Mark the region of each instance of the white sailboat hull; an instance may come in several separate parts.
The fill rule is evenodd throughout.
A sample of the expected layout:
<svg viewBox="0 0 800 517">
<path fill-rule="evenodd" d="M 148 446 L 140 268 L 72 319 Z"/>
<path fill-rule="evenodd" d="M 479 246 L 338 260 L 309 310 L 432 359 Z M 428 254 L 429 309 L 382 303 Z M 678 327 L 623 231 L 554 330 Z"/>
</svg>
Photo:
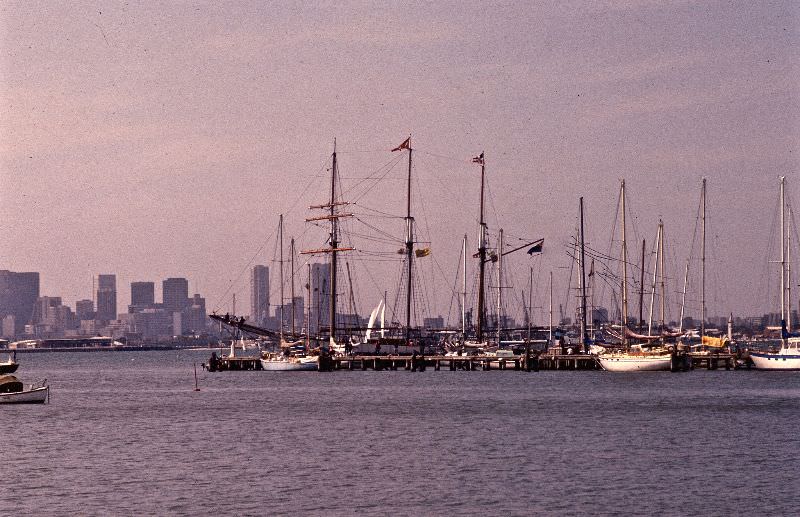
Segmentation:
<svg viewBox="0 0 800 517">
<path fill-rule="evenodd" d="M 49 391 L 49 386 L 45 386 L 24 391 L 9 393 L 4 393 L 0 394 L 0 404 L 8 403 L 9 404 L 26 404 L 45 403 L 47 399 Z"/>
<path fill-rule="evenodd" d="M 263 371 L 316 371 L 318 368 L 317 360 L 308 358 L 303 360 L 296 358 L 289 360 L 261 359 L 261 363 Z"/>
<path fill-rule="evenodd" d="M 601 355 L 596 358 L 603 369 L 607 371 L 616 372 L 658 371 L 669 371 L 671 366 L 671 358 L 669 355 L 659 356 L 649 356 L 611 355 L 605 356 Z"/>
<path fill-rule="evenodd" d="M 800 355 L 796 354 L 774 353 L 761 353 L 751 352 L 750 357 L 753 362 L 755 368 L 761 370 L 800 370 Z"/>
</svg>

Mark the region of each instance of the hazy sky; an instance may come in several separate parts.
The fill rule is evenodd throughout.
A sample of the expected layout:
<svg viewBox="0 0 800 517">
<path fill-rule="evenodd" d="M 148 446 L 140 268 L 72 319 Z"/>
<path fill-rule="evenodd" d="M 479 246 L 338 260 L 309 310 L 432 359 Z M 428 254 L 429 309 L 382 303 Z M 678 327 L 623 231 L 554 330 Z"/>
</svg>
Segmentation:
<svg viewBox="0 0 800 517">
<path fill-rule="evenodd" d="M 447 313 L 463 233 L 475 247 L 479 169 L 469 160 L 485 149 L 490 195 L 487 212 L 492 233 L 502 226 L 511 237 L 545 237 L 545 254 L 538 258 L 509 255 L 510 282 L 518 293 L 532 264 L 540 281 L 535 304 L 543 306 L 546 272 L 556 271 L 557 304 L 566 298 L 566 246 L 574 233 L 579 196 L 585 196 L 588 239 L 593 247 L 608 252 L 621 177 L 628 186 L 633 261 L 638 261 L 642 237 L 653 241 L 659 216 L 665 220 L 673 303 L 690 253 L 695 272 L 699 250 L 690 250 L 702 176 L 708 178 L 708 314 L 757 314 L 775 310 L 775 241 L 778 177 L 786 174 L 790 196 L 799 189 L 798 2 L 694 2 L 674 1 L 352 3 L 344 2 L 23 2 L 0 3 L 0 173 L 1 269 L 41 271 L 42 295 L 62 295 L 67 303 L 91 296 L 93 274 L 117 273 L 120 310 L 129 303 L 129 282 L 185 276 L 213 310 L 236 291 L 245 311 L 249 309 L 248 264 L 270 262 L 278 213 L 286 214 L 286 235 L 299 236 L 298 248 L 321 247 L 324 238 L 304 223 L 308 205 L 326 201 L 325 163 L 337 138 L 343 184 L 388 169 L 387 181 L 367 192 L 354 188 L 364 206 L 402 216 L 404 166 L 390 150 L 410 134 L 416 152 L 414 209 L 423 238 L 430 241 L 436 261 L 427 263 L 434 312 Z M 358 293 L 363 313 L 396 284 L 396 269 L 372 261 Z M 383 218 L 369 223 L 402 239 L 402 220 Z M 366 222 L 368 209 L 355 207 Z"/>
</svg>

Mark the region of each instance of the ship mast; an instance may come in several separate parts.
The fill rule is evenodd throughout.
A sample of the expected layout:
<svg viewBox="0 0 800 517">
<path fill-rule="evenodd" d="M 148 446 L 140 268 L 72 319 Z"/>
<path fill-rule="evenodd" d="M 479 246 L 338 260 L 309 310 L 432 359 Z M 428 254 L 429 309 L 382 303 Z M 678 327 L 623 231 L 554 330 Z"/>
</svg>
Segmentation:
<svg viewBox="0 0 800 517">
<path fill-rule="evenodd" d="M 551 270 L 549 276 L 549 325 L 548 342 L 548 346 L 552 346 L 553 336 L 553 275 Z"/>
<path fill-rule="evenodd" d="M 485 162 L 484 153 L 482 152 L 479 157 L 473 158 L 473 162 L 481 164 L 480 212 L 479 224 L 478 247 L 479 273 L 477 319 L 476 338 L 479 343 L 483 342 L 483 338 L 485 311 L 485 301 L 484 297 L 485 281 L 486 245 L 486 226 L 484 218 Z"/>
<path fill-rule="evenodd" d="M 627 289 L 627 258 L 626 235 L 625 180 L 623 179 L 621 183 L 621 198 L 622 220 L 621 236 L 622 238 L 622 264 L 623 268 L 622 289 L 622 339 L 623 345 L 627 345 L 628 306 Z"/>
<path fill-rule="evenodd" d="M 705 334 L 706 315 L 705 292 L 705 283 L 706 285 L 705 272 L 706 244 L 706 178 L 702 179 L 701 197 L 702 201 L 701 224 L 702 231 L 701 250 L 701 331 L 700 336 L 702 344 L 702 339 Z"/>
<path fill-rule="evenodd" d="M 291 332 L 292 340 L 294 340 L 296 335 L 295 318 L 295 312 L 296 308 L 295 303 L 295 264 L 294 260 L 295 256 L 295 243 L 294 238 L 291 238 L 290 243 L 291 284 L 290 290 L 291 296 Z"/>
<path fill-rule="evenodd" d="M 463 348 L 466 337 L 467 328 L 466 317 L 466 302 L 467 290 L 466 283 L 467 281 L 466 276 L 467 258 L 466 260 L 467 252 L 467 234 L 464 235 L 462 250 L 462 282 L 461 305 L 461 320 L 462 324 L 461 343 Z"/>
<path fill-rule="evenodd" d="M 330 254 L 330 283 L 329 287 L 330 291 L 329 308 L 329 344 L 335 344 L 335 329 L 336 308 L 337 268 L 338 223 L 335 211 L 336 207 L 335 185 L 337 170 L 336 140 L 334 138 L 334 148 L 332 158 L 331 180 L 330 193 Z"/>
<path fill-rule="evenodd" d="M 781 252 L 780 256 L 781 270 L 781 294 L 780 298 L 781 306 L 781 325 L 784 326 L 786 322 L 786 300 L 785 302 L 786 288 L 785 284 L 786 276 L 785 242 L 781 242 Z M 781 241 L 783 241 L 785 234 L 785 180 L 785 176 L 780 176 L 780 204 L 781 226 Z"/>
<path fill-rule="evenodd" d="M 584 210 L 583 197 L 580 197 L 579 206 L 580 204 L 580 258 L 581 292 L 581 309 L 580 334 L 581 344 L 585 353 L 588 353 L 588 346 L 586 332 L 587 295 L 586 290 L 585 257 L 584 224 Z"/>
<path fill-rule="evenodd" d="M 282 345 L 284 341 L 284 324 L 285 320 L 284 315 L 284 276 L 283 267 L 284 263 L 283 252 L 283 214 L 279 214 L 279 272 L 280 294 L 280 303 L 279 307 L 280 317 L 279 327 L 280 343 Z"/>
<path fill-rule="evenodd" d="M 413 227 L 414 220 L 411 214 L 411 184 L 412 162 L 412 150 L 409 137 L 407 146 L 408 154 L 407 196 L 406 236 L 406 260 L 407 264 L 406 307 L 406 321 L 405 338 L 406 346 L 411 346 L 411 318 L 412 304 L 413 284 L 412 280 L 413 262 L 413 246 L 414 242 Z M 420 353 L 424 352 L 423 348 L 424 344 L 420 340 Z"/>
<path fill-rule="evenodd" d="M 660 256 L 659 260 L 660 278 L 660 289 L 661 293 L 660 310 L 660 331 L 662 335 L 662 343 L 664 338 L 666 303 L 665 274 L 664 263 L 665 259 L 664 238 L 664 232 L 663 223 L 660 219 L 659 224 L 660 239 L 659 244 Z"/>
<path fill-rule="evenodd" d="M 500 347 L 501 339 L 502 319 L 503 321 L 502 312 L 502 278 L 503 246 L 504 244 L 503 231 L 502 227 L 499 231 L 499 240 L 497 256 L 498 263 L 497 274 L 497 287 L 498 291 L 497 304 L 497 346 Z"/>
<path fill-rule="evenodd" d="M 791 207 L 787 207 L 788 213 L 788 221 L 786 227 L 786 259 L 787 263 L 786 267 L 787 285 L 787 292 L 786 301 L 787 305 L 786 320 L 787 331 L 791 333 L 792 323 L 792 312 L 791 281 L 792 283 L 791 274 L 791 239 L 790 239 L 792 215 Z"/>
</svg>

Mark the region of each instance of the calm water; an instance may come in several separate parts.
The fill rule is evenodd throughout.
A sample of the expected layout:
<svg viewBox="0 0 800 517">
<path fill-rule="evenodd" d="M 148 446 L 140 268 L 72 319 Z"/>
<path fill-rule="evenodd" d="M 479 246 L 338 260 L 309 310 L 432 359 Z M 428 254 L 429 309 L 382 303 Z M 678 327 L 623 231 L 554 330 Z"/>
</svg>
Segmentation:
<svg viewBox="0 0 800 517">
<path fill-rule="evenodd" d="M 276 514 L 599 514 L 796 515 L 800 510 L 800 432 L 800 374 L 736 371 L 627 374 L 596 372 L 381 372 L 290 373 L 247 372 L 199 373 L 201 392 L 194 392 L 193 364 L 205 361 L 210 354 L 203 351 L 18 354 L 19 377 L 28 382 L 47 377 L 52 389 L 52 403 L 44 406 L 1 406 L 3 464 L 2 515 L 216 514 L 257 515 Z"/>
</svg>

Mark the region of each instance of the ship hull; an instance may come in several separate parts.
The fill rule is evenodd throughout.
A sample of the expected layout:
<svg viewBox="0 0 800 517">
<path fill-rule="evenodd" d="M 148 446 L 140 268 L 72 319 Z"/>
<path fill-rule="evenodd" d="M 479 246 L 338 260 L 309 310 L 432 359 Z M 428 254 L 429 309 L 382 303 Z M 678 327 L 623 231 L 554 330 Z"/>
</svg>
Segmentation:
<svg viewBox="0 0 800 517">
<path fill-rule="evenodd" d="M 751 352 L 750 357 L 755 368 L 761 370 L 800 370 L 800 355 L 794 354 L 772 353 Z"/>
<path fill-rule="evenodd" d="M 599 355 L 597 359 L 602 368 L 607 371 L 616 372 L 660 371 L 670 371 L 671 359 L 670 355 L 649 357 L 626 356 L 622 355 L 616 356 L 612 355 L 605 357 Z"/>
</svg>

